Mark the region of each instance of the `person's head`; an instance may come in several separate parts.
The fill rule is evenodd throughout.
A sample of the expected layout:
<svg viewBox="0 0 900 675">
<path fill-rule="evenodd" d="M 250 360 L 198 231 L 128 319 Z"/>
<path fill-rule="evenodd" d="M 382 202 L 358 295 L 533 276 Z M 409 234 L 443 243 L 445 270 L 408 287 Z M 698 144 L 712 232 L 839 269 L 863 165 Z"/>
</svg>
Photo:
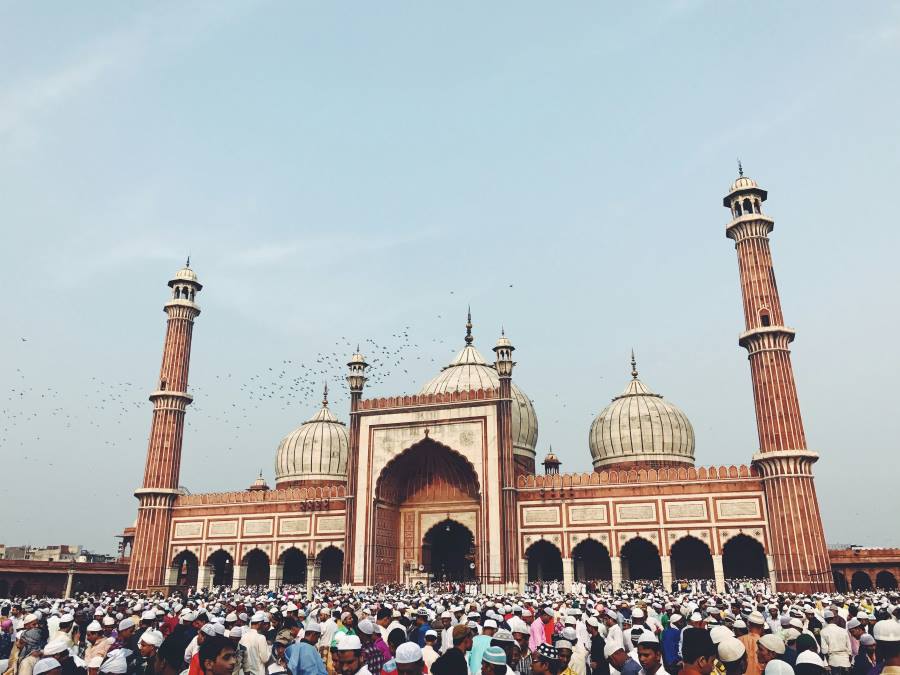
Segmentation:
<svg viewBox="0 0 900 675">
<path fill-rule="evenodd" d="M 559 640 L 556 644 L 558 659 L 561 664 L 563 669 L 567 667 L 571 659 L 573 651 L 572 643 L 566 640 Z"/>
<path fill-rule="evenodd" d="M 398 646 L 395 656 L 395 661 L 399 675 L 421 675 L 424 669 L 424 661 L 421 648 L 415 642 L 405 642 Z"/>
<path fill-rule="evenodd" d="M 860 620 L 854 618 L 847 622 L 847 629 L 850 634 L 854 639 L 859 640 L 861 635 L 865 632 L 865 628 Z"/>
<path fill-rule="evenodd" d="M 141 656 L 147 658 L 155 656 L 163 641 L 163 634 L 153 629 L 146 629 L 142 635 L 138 645 Z"/>
<path fill-rule="evenodd" d="M 746 649 L 743 643 L 735 637 L 725 637 L 717 644 L 717 653 L 719 660 L 724 666 L 728 675 L 744 675 L 747 668 L 747 658 Z"/>
<path fill-rule="evenodd" d="M 208 637 L 200 647 L 198 653 L 199 664 L 205 675 L 231 675 L 234 669 L 236 657 L 235 647 L 226 637 L 218 635 Z"/>
<path fill-rule="evenodd" d="M 682 635 L 682 656 L 684 664 L 690 664 L 704 675 L 709 675 L 715 667 L 716 647 L 707 631 L 702 629 L 690 628 L 684 631 Z"/>
<path fill-rule="evenodd" d="M 876 651 L 876 642 L 873 636 L 868 633 L 863 633 L 860 638 L 860 650 L 870 656 L 874 655 Z"/>
<path fill-rule="evenodd" d="M 496 633 L 497 629 L 497 625 L 496 621 L 492 619 L 487 619 L 484 623 L 482 630 L 482 634 L 488 636 L 492 636 Z"/>
<path fill-rule="evenodd" d="M 398 627 L 392 630 L 388 635 L 387 644 L 392 654 L 396 654 L 396 649 L 402 644 L 408 640 L 404 628 Z"/>
<path fill-rule="evenodd" d="M 157 657 L 154 662 L 154 675 L 178 675 L 183 668 L 183 662 L 184 646 L 176 640 L 164 640 L 162 644 L 157 651 Z"/>
<path fill-rule="evenodd" d="M 605 654 L 608 662 L 611 666 L 617 670 L 621 670 L 628 657 L 623 646 L 619 644 L 611 643 L 607 643 L 605 650 Z"/>
<path fill-rule="evenodd" d="M 557 675 L 562 671 L 562 667 L 558 657 L 558 653 L 556 648 L 546 643 L 540 645 L 534 655 L 532 663 L 532 671 L 538 675 Z"/>
<path fill-rule="evenodd" d="M 876 652 L 879 659 L 884 659 L 885 665 L 894 666 L 900 665 L 900 622 L 891 619 L 887 619 L 876 622 L 873 633 L 876 644 Z"/>
<path fill-rule="evenodd" d="M 453 627 L 452 636 L 453 647 L 465 653 L 472 649 L 473 635 L 472 631 L 467 624 L 461 623 Z"/>
<path fill-rule="evenodd" d="M 426 646 L 434 647 L 437 641 L 437 635 L 436 631 L 432 630 L 428 630 L 425 635 L 425 640 Z"/>
<path fill-rule="evenodd" d="M 501 648 L 494 646 L 486 648 L 482 658 L 481 671 L 482 675 L 505 675 L 507 668 L 506 656 Z"/>
<path fill-rule="evenodd" d="M 380 626 L 386 628 L 390 623 L 392 614 L 392 610 L 388 608 L 383 607 L 378 610 L 376 617 L 376 623 Z"/>
<path fill-rule="evenodd" d="M 310 621 L 304 632 L 303 641 L 313 645 L 316 645 L 320 639 L 322 630 L 320 625 L 314 621 Z"/>
<path fill-rule="evenodd" d="M 34 675 L 60 675 L 61 671 L 61 665 L 58 660 L 53 657 L 45 657 L 36 662 L 32 671 Z"/>
<path fill-rule="evenodd" d="M 552 608 L 546 607 L 542 609 L 540 616 L 541 621 L 545 624 L 547 624 L 551 622 L 553 618 L 553 612 Z"/>
<path fill-rule="evenodd" d="M 128 618 L 121 620 L 118 626 L 118 639 L 123 642 L 126 641 L 132 637 L 135 631 L 135 625 L 132 619 Z"/>
<path fill-rule="evenodd" d="M 766 634 L 759 639 L 757 643 L 757 659 L 760 665 L 764 666 L 771 661 L 777 658 L 785 653 L 786 647 L 783 639 L 773 634 Z"/>
<path fill-rule="evenodd" d="M 764 631 L 765 620 L 761 613 L 757 611 L 752 611 L 747 618 L 747 626 L 749 634 L 762 635 Z"/>
<path fill-rule="evenodd" d="M 662 661 L 660 644 L 657 638 L 650 633 L 645 633 L 641 638 L 637 646 L 638 660 L 646 673 L 655 673 L 660 666 Z"/>
<path fill-rule="evenodd" d="M 87 625 L 85 634 L 87 642 L 93 645 L 103 636 L 101 623 L 94 621 Z"/>
<path fill-rule="evenodd" d="M 361 642 L 357 636 L 345 634 L 341 636 L 337 643 L 336 658 L 337 671 L 343 675 L 355 675 L 361 668 L 363 664 L 362 655 L 362 646 Z"/>
<path fill-rule="evenodd" d="M 514 656 L 514 650 L 518 648 L 518 645 L 509 631 L 504 629 L 496 631 L 490 644 L 503 650 L 506 657 L 506 663 L 511 666 L 515 663 Z"/>
</svg>

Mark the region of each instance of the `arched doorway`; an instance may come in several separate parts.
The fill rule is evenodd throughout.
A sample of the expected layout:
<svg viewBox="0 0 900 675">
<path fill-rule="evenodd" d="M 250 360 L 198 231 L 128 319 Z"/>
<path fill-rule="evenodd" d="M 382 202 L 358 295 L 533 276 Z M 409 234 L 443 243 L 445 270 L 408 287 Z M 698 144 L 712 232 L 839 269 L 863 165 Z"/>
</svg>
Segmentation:
<svg viewBox="0 0 900 675">
<path fill-rule="evenodd" d="M 9 589 L 9 584 L 7 580 L 0 579 L 0 598 L 10 598 Z"/>
<path fill-rule="evenodd" d="M 472 561 L 480 555 L 477 543 L 482 535 L 479 531 L 480 513 L 480 483 L 473 464 L 461 454 L 427 436 L 408 448 L 385 465 L 376 483 L 374 517 L 375 547 L 367 562 L 367 575 L 375 584 L 400 582 L 401 561 L 415 567 L 424 566 L 425 542 L 426 532 L 420 531 L 423 515 L 446 509 L 447 514 L 453 514 L 455 522 L 466 522 L 473 541 Z M 437 542 L 429 540 L 428 554 L 433 557 L 433 549 Z"/>
<path fill-rule="evenodd" d="M 851 589 L 854 591 L 859 591 L 872 590 L 872 581 L 870 575 L 862 571 L 857 571 L 852 575 L 851 582 Z"/>
<path fill-rule="evenodd" d="M 13 583 L 11 588 L 10 595 L 14 598 L 24 598 L 27 594 L 27 585 L 23 580 L 19 579 Z"/>
<path fill-rule="evenodd" d="M 635 537 L 627 542 L 622 548 L 620 554 L 622 561 L 622 571 L 624 579 L 633 580 L 662 580 L 661 560 L 656 546 L 642 537 Z"/>
<path fill-rule="evenodd" d="M 244 557 L 243 563 L 246 567 L 246 584 L 249 586 L 263 586 L 269 584 L 270 565 L 269 558 L 264 552 L 259 549 L 253 549 L 247 553 Z"/>
<path fill-rule="evenodd" d="M 300 584 L 305 583 L 306 579 L 307 565 L 307 559 L 305 554 L 294 546 L 284 551 L 280 559 L 283 566 L 282 577 L 282 583 L 287 584 Z"/>
<path fill-rule="evenodd" d="M 692 536 L 687 536 L 677 541 L 671 546 L 670 553 L 673 573 L 673 577 L 678 580 L 697 579 L 715 579 L 712 556 L 707 544 Z"/>
<path fill-rule="evenodd" d="M 220 548 L 208 557 L 207 564 L 212 570 L 212 587 L 225 586 L 232 586 L 233 582 L 233 561 L 230 554 Z"/>
<path fill-rule="evenodd" d="M 595 539 L 587 538 L 580 542 L 572 551 L 572 555 L 574 566 L 574 579 L 581 582 L 596 581 L 607 581 L 612 579 L 611 560 L 609 553 L 606 547 Z"/>
<path fill-rule="evenodd" d="M 833 577 L 836 589 L 839 592 L 844 593 L 848 591 L 848 586 L 846 578 L 841 572 L 833 572 Z"/>
<path fill-rule="evenodd" d="M 344 554 L 341 550 L 334 546 L 328 546 L 321 551 L 317 558 L 320 564 L 320 581 L 325 582 L 330 582 L 336 584 L 340 584 L 342 575 Z"/>
<path fill-rule="evenodd" d="M 178 586 L 196 587 L 198 578 L 199 563 L 195 554 L 189 551 L 182 551 L 173 559 L 172 566 L 176 571 L 175 578 Z"/>
<path fill-rule="evenodd" d="M 422 563 L 434 581 L 462 581 L 475 579 L 475 549 L 474 536 L 468 528 L 451 519 L 446 519 L 431 527 L 423 538 L 422 551 Z"/>
<path fill-rule="evenodd" d="M 743 534 L 738 534 L 726 542 L 723 548 L 723 566 L 724 576 L 728 579 L 742 578 L 765 579 L 770 575 L 763 546 L 755 539 Z"/>
<path fill-rule="evenodd" d="M 527 550 L 526 555 L 528 566 L 528 581 L 563 581 L 563 570 L 561 553 L 557 547 L 548 541 L 544 540 L 535 541 Z"/>
<path fill-rule="evenodd" d="M 880 572 L 876 575 L 876 588 L 883 590 L 896 590 L 898 586 L 896 577 L 889 571 L 885 570 Z"/>
</svg>

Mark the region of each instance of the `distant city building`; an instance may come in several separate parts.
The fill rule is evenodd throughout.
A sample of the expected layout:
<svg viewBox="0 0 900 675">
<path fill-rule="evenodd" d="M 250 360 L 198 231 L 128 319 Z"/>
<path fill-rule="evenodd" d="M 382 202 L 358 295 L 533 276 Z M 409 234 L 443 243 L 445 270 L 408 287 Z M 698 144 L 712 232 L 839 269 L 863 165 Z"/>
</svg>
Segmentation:
<svg viewBox="0 0 900 675">
<path fill-rule="evenodd" d="M 533 403 L 514 380 L 513 343 L 501 333 L 490 364 L 476 347 L 470 314 L 460 353 L 416 394 L 363 399 L 368 364 L 359 350 L 349 358 L 347 379 L 351 395 L 348 424 L 331 411 L 326 391 L 319 411 L 284 438 L 276 451 L 274 489 L 259 476 L 245 491 L 188 495 L 178 489 L 185 415 L 192 398 L 187 392 L 192 330 L 200 309 L 195 300 L 203 285 L 188 264 L 172 278 L 162 365 L 156 390 L 152 392 L 153 417 L 136 523 L 123 534 L 122 556 L 131 548 L 128 588 L 139 589 L 179 584 L 203 586 L 341 581 L 355 586 L 436 579 L 477 581 L 486 592 L 521 589 L 527 580 L 560 579 L 568 590 L 574 581 L 660 578 L 667 588 L 678 578 L 709 578 L 722 591 L 725 577 L 766 578 L 780 590 L 805 593 L 835 589 L 811 468 L 819 456 L 807 448 L 790 358 L 794 333 L 783 317 L 768 243 L 775 222 L 761 210 L 768 193 L 741 173 L 722 200 L 730 215 L 724 232 L 736 247 L 745 323 L 738 342 L 748 353 L 758 432 L 758 452 L 743 466 L 696 466 L 694 429 L 684 412 L 643 383 L 634 360 L 624 390 L 600 411 L 587 433 L 594 472 L 566 475 L 552 452 L 544 461 L 545 474 L 535 474 L 538 422 Z"/>
<path fill-rule="evenodd" d="M 85 549 L 80 545 L 59 545 L 38 547 L 34 546 L 16 546 L 0 545 L 0 559 L 11 560 L 23 560 L 53 562 L 59 562 L 72 561 L 81 563 L 90 562 L 112 562 L 116 560 L 114 556 L 93 553 Z"/>
</svg>

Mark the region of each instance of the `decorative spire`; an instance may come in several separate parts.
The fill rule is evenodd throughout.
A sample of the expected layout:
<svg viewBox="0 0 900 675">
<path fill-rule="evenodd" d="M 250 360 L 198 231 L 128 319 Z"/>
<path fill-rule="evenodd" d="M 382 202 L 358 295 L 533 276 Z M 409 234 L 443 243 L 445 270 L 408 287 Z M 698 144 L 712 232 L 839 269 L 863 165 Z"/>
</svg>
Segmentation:
<svg viewBox="0 0 900 675">
<path fill-rule="evenodd" d="M 638 374 L 635 356 L 633 348 L 631 351 L 631 367 L 632 369 L 631 374 L 633 379 L 636 380 L 638 379 Z"/>
<path fill-rule="evenodd" d="M 324 384 L 324 389 L 322 405 L 323 405 L 323 409 L 328 407 L 328 387 L 327 380 Z"/>
<path fill-rule="evenodd" d="M 472 324 L 471 309 L 469 305 L 468 310 L 466 328 L 466 333 L 465 342 L 467 345 L 471 345 L 474 339 L 472 335 Z"/>
<path fill-rule="evenodd" d="M 190 268 L 190 254 L 188 254 L 187 257 L 185 266 L 186 268 Z"/>
<path fill-rule="evenodd" d="M 744 175 L 742 164 L 740 158 L 737 159 L 737 160 L 739 175 L 739 177 L 743 177 Z"/>
</svg>

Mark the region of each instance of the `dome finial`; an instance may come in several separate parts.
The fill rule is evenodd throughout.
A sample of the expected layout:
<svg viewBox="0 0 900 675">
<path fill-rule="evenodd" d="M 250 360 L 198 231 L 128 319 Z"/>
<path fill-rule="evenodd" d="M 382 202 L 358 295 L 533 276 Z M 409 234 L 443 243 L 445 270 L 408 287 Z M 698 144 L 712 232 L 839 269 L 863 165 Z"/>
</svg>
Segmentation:
<svg viewBox="0 0 900 675">
<path fill-rule="evenodd" d="M 190 254 L 188 254 L 186 260 L 185 268 L 190 268 Z"/>
<path fill-rule="evenodd" d="M 468 346 L 472 344 L 474 339 L 472 335 L 472 324 L 471 309 L 469 305 L 467 314 L 466 333 L 465 342 Z"/>
<path fill-rule="evenodd" d="M 742 164 L 740 158 L 737 159 L 737 160 L 739 175 L 739 177 L 743 177 L 744 175 Z"/>
<path fill-rule="evenodd" d="M 638 379 L 638 373 L 637 369 L 635 355 L 632 347 L 631 354 L 631 365 L 632 369 L 631 374 L 633 379 L 636 380 Z"/>
<path fill-rule="evenodd" d="M 324 384 L 324 389 L 322 405 L 326 408 L 328 407 L 328 387 L 327 380 Z"/>
</svg>

